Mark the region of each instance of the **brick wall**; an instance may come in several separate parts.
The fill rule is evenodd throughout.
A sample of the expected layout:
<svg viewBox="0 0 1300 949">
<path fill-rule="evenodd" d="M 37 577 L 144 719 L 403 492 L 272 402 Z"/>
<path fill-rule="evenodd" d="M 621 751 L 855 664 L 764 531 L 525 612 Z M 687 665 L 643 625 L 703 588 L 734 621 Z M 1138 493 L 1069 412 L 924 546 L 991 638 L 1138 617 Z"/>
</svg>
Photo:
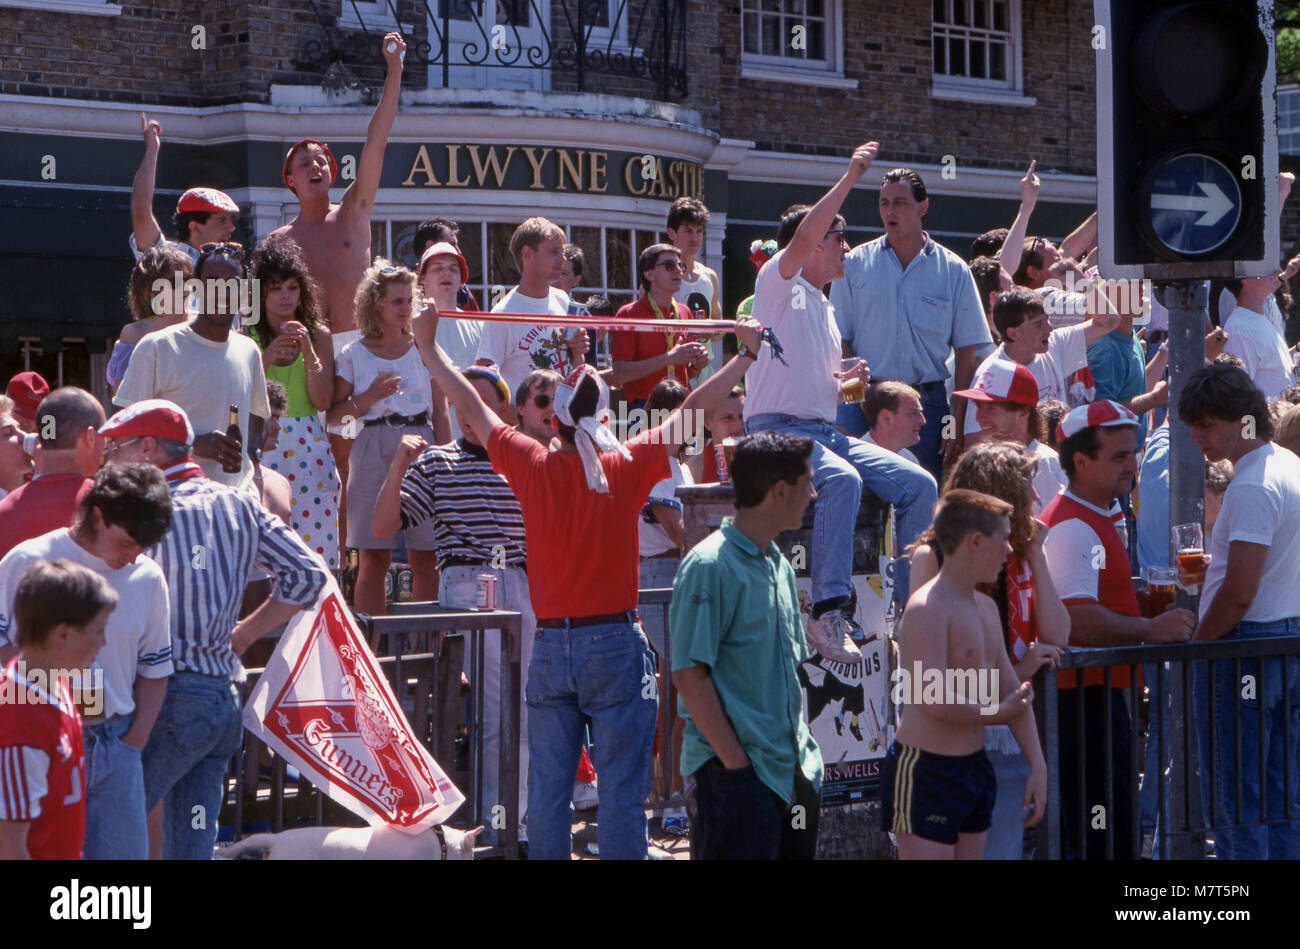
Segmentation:
<svg viewBox="0 0 1300 949">
<path fill-rule="evenodd" d="M 692 5 L 692 31 L 706 47 L 692 62 L 692 95 L 687 104 L 712 119 L 723 136 L 756 140 L 760 149 L 842 155 L 864 139 L 879 139 L 890 162 L 939 163 L 944 154 L 980 167 L 1021 169 L 1035 156 L 1041 170 L 1093 174 L 1095 55 L 1091 47 L 1092 4 L 1086 0 L 1035 0 L 1022 3 L 1024 90 L 1038 102 L 1029 108 L 931 98 L 931 5 L 913 0 L 845 0 L 843 20 L 844 75 L 860 81 L 855 91 L 743 78 L 741 74 L 742 38 L 739 0 L 716 3 Z"/>
</svg>

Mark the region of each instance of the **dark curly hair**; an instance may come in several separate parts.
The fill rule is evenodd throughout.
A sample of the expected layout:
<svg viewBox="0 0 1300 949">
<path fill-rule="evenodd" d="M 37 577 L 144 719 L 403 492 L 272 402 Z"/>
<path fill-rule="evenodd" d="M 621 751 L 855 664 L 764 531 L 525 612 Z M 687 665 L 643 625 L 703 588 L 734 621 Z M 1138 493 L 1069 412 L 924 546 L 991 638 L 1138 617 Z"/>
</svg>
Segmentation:
<svg viewBox="0 0 1300 949">
<path fill-rule="evenodd" d="M 263 240 L 254 251 L 250 263 L 250 275 L 258 281 L 261 309 L 265 311 L 266 296 L 272 283 L 278 284 L 292 278 L 298 281 L 301 292 L 294 318 L 305 326 L 314 339 L 319 329 L 327 329 L 326 320 L 321 305 L 321 289 L 310 274 L 301 246 L 291 238 L 281 235 L 272 235 Z M 277 334 L 270 325 L 269 320 L 265 320 L 256 326 L 257 332 L 252 334 L 262 348 L 266 349 Z"/>
<path fill-rule="evenodd" d="M 80 531 L 92 525 L 91 510 L 98 509 L 106 527 L 121 526 L 141 547 L 150 547 L 159 542 L 170 528 L 172 521 L 172 503 L 165 479 L 158 468 L 149 464 L 127 464 L 109 463 L 98 471 L 91 486 L 80 501 L 73 526 L 74 531 Z"/>
</svg>

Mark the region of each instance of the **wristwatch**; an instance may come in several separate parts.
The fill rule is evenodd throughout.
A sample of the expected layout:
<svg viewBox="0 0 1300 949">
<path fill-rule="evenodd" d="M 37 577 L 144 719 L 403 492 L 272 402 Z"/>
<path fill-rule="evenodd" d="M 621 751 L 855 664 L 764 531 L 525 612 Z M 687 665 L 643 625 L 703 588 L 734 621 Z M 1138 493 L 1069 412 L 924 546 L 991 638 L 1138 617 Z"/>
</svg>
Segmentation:
<svg viewBox="0 0 1300 949">
<path fill-rule="evenodd" d="M 758 355 L 758 351 L 749 349 L 744 343 L 737 340 L 738 352 L 738 356 L 746 356 L 757 361 Z"/>
</svg>

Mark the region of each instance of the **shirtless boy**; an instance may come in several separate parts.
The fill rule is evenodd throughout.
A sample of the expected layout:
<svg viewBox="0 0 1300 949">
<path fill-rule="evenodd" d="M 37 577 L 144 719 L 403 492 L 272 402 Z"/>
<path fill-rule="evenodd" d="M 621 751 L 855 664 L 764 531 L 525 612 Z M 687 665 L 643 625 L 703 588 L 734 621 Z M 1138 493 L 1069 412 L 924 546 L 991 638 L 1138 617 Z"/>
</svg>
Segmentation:
<svg viewBox="0 0 1300 949">
<path fill-rule="evenodd" d="M 933 529 L 944 556 L 939 575 L 918 589 L 909 601 L 898 632 L 900 656 L 895 695 L 904 684 L 900 726 L 881 775 L 883 828 L 896 834 L 900 859 L 980 859 L 996 798 L 996 778 L 984 750 L 984 726 L 1008 724 L 1031 768 L 1023 799 L 1028 827 L 1042 819 L 1046 798 L 1046 767 L 1031 710 L 1033 691 L 1029 682 L 1019 682 L 1002 643 L 1001 624 L 995 604 L 975 586 L 995 581 L 1009 553 L 1011 504 L 978 492 L 958 489 L 945 492 L 936 507 Z M 991 688 L 974 688 L 971 683 L 991 680 Z"/>
<path fill-rule="evenodd" d="M 384 36 L 382 47 L 387 73 L 382 95 L 367 129 L 366 141 L 358 161 L 355 180 L 348 186 L 339 205 L 330 204 L 330 190 L 337 178 L 338 165 L 327 144 L 306 138 L 292 146 L 286 156 L 282 173 L 284 182 L 299 200 L 300 210 L 294 220 L 271 233 L 290 237 L 301 246 L 313 277 L 320 285 L 327 324 L 333 337 L 335 355 L 360 336 L 354 317 L 354 295 L 363 274 L 371 262 L 370 218 L 381 177 L 383 157 L 397 109 L 406 43 L 395 31 Z M 330 441 L 342 483 L 347 483 L 351 441 L 342 436 L 343 426 L 331 426 Z M 345 547 L 345 500 L 340 496 L 340 550 Z"/>
</svg>

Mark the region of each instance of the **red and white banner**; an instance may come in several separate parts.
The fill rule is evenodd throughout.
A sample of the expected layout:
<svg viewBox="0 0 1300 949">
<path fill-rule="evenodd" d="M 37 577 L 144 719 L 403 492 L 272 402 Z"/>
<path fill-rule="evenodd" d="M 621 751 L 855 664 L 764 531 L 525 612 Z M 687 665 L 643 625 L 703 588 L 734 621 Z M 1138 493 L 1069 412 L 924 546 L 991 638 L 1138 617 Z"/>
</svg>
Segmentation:
<svg viewBox="0 0 1300 949">
<path fill-rule="evenodd" d="M 311 780 L 317 788 L 373 825 L 388 824 L 414 834 L 448 819 L 464 800 L 464 795 L 456 788 L 414 734 L 383 673 L 346 606 L 335 581 L 331 577 L 315 607 L 298 613 L 291 621 L 243 710 L 244 725 Z"/>
<path fill-rule="evenodd" d="M 669 331 L 705 334 L 734 331 L 735 323 L 730 320 L 696 319 L 687 320 L 639 318 L 622 318 L 595 316 L 532 314 L 517 314 L 502 312 L 465 311 L 439 311 L 439 319 L 471 319 L 477 321 L 498 322 L 532 326 L 539 325 L 601 329 L 643 331 Z"/>
</svg>

